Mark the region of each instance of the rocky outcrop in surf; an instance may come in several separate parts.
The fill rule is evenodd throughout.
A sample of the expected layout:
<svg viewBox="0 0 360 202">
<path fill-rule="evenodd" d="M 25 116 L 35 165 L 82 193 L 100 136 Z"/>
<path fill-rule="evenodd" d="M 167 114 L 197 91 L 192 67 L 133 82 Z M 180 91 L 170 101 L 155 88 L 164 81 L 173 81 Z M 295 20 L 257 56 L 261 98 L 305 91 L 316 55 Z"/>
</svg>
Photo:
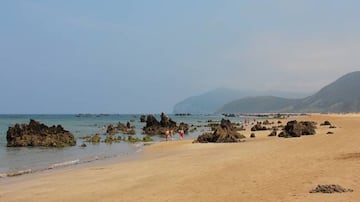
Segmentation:
<svg viewBox="0 0 360 202">
<path fill-rule="evenodd" d="M 108 125 L 106 132 L 109 135 L 114 135 L 121 132 L 121 133 L 129 135 L 135 135 L 136 133 L 135 127 L 131 126 L 130 122 L 126 122 L 128 123 L 126 125 L 120 122 L 115 126 L 112 124 Z"/>
<path fill-rule="evenodd" d="M 59 147 L 72 146 L 76 145 L 76 141 L 74 135 L 70 132 L 66 130 L 60 125 L 48 127 L 46 125 L 34 120 L 30 120 L 29 124 L 15 124 L 15 126 L 9 128 L 7 132 L 7 147 L 27 147 L 25 146 L 33 147 Z"/>
<path fill-rule="evenodd" d="M 211 142 L 216 143 L 221 143 L 240 142 L 242 138 L 246 138 L 245 136 L 237 132 L 237 130 L 229 120 L 222 119 L 220 124 L 215 130 L 213 133 L 205 133 L 199 136 L 194 142 L 197 143 L 207 143 Z"/>
<path fill-rule="evenodd" d="M 146 123 L 146 116 L 145 115 L 141 115 L 140 118 L 140 122 L 144 123 L 145 121 Z"/>
<path fill-rule="evenodd" d="M 186 134 L 187 133 L 189 129 L 189 125 L 185 123 L 180 123 L 179 127 L 178 125 L 177 127 L 177 123 L 170 118 L 164 113 L 162 113 L 160 117 L 161 118 L 159 122 L 154 115 L 148 115 L 146 119 L 146 124 L 144 128 L 143 129 L 144 133 L 148 135 L 158 135 L 165 134 L 166 130 L 174 130 L 172 131 L 184 130 Z"/>
</svg>

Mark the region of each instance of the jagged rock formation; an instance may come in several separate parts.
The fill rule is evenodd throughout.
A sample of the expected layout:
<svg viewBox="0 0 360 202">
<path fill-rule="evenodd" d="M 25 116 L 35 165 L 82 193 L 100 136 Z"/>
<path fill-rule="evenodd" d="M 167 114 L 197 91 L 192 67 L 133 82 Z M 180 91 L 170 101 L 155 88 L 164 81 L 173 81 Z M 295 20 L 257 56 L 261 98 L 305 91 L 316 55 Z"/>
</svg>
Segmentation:
<svg viewBox="0 0 360 202">
<path fill-rule="evenodd" d="M 148 115 L 146 119 L 146 124 L 144 128 L 143 129 L 145 134 L 150 135 L 158 135 L 165 134 L 166 130 L 173 130 L 174 132 L 180 130 L 184 130 L 185 133 L 187 133 L 189 129 L 189 128 L 188 124 L 184 123 L 180 123 L 179 127 L 178 125 L 177 127 L 177 123 L 170 118 L 164 113 L 162 113 L 160 117 L 162 119 L 159 121 L 152 115 Z"/>
<path fill-rule="evenodd" d="M 76 141 L 72 133 L 66 130 L 60 125 L 54 126 L 49 127 L 41 123 L 34 120 L 30 120 L 29 124 L 17 124 L 13 127 L 9 127 L 7 134 L 7 147 L 24 147 L 28 146 L 35 147 L 41 146 L 42 147 L 59 147 L 72 146 L 76 145 Z"/>
<path fill-rule="evenodd" d="M 314 122 L 307 121 L 303 121 L 299 122 L 295 120 L 291 121 L 289 121 L 282 132 L 277 136 L 280 137 L 286 137 L 284 138 L 293 137 L 299 137 L 303 135 L 313 135 L 317 132 L 315 131 L 316 127 Z"/>
<path fill-rule="evenodd" d="M 111 124 L 107 127 L 107 129 L 106 133 L 109 135 L 114 135 L 121 132 L 121 133 L 129 135 L 133 135 L 137 133 L 136 132 L 135 128 L 130 125 L 130 121 L 129 123 L 128 121 L 126 125 L 120 122 L 115 126 Z"/>
<path fill-rule="evenodd" d="M 271 136 L 269 137 L 273 136 L 277 136 L 277 130 L 275 129 L 271 130 L 273 131 L 267 136 Z"/>
<path fill-rule="evenodd" d="M 84 142 L 88 142 L 96 144 L 94 143 L 100 143 L 101 139 L 100 135 L 98 134 L 94 134 L 96 135 L 90 135 L 80 138 L 84 140 Z"/>
<path fill-rule="evenodd" d="M 262 126 L 261 122 L 258 122 L 258 123 L 254 125 L 251 129 L 251 131 L 256 131 L 267 130 L 269 129 L 264 126 Z"/>
<path fill-rule="evenodd" d="M 194 142 L 199 143 L 208 143 L 210 142 L 217 143 L 240 142 L 242 138 L 246 138 L 245 136 L 237 132 L 236 128 L 235 128 L 229 120 L 222 119 L 220 124 L 217 128 L 213 133 L 205 133 L 199 136 Z"/>
<path fill-rule="evenodd" d="M 145 115 L 141 115 L 140 118 L 140 122 L 144 123 L 145 121 L 146 123 L 146 116 Z"/>
</svg>

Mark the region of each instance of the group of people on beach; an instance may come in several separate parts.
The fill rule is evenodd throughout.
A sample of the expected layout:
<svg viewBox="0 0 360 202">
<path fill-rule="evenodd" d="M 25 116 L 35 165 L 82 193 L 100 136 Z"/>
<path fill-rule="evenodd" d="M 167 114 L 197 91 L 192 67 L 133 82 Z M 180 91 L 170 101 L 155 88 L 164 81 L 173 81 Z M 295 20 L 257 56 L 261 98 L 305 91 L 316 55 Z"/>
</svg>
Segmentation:
<svg viewBox="0 0 360 202">
<path fill-rule="evenodd" d="M 249 118 L 245 118 L 244 121 L 245 125 L 251 124 L 250 123 L 250 119 Z M 254 117 L 253 121 L 256 122 L 256 119 Z"/>
<path fill-rule="evenodd" d="M 165 132 L 165 137 L 167 142 L 169 138 L 172 140 L 173 140 L 173 136 L 175 135 L 174 130 L 170 129 L 172 130 L 167 129 Z M 183 140 L 184 134 L 184 130 L 180 129 L 178 132 L 181 140 L 182 138 Z"/>
</svg>

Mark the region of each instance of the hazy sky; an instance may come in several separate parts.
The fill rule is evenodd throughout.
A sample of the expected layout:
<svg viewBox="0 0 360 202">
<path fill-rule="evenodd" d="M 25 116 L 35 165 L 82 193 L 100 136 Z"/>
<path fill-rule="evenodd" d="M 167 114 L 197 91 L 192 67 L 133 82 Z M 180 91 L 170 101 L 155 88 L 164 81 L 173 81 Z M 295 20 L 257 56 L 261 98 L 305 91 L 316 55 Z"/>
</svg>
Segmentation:
<svg viewBox="0 0 360 202">
<path fill-rule="evenodd" d="M 52 1 L 46 0 L 2 0 L 0 4 L 0 113 L 157 113 L 163 111 L 170 112 L 175 103 L 187 97 L 220 87 L 227 87 L 235 89 L 257 89 L 308 92 L 315 91 L 342 75 L 351 71 L 359 70 L 360 50 L 360 1 L 302 0 L 296 1 L 280 0 L 276 1 L 206 0 L 181 0 L 177 1 L 159 0 L 109 0 L 105 1 L 73 0 Z"/>
</svg>

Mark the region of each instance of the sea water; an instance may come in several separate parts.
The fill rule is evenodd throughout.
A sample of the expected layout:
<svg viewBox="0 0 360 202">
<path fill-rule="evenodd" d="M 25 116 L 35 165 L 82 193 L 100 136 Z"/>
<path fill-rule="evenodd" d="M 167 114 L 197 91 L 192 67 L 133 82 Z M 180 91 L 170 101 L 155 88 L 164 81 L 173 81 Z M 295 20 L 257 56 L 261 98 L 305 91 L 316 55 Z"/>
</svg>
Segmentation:
<svg viewBox="0 0 360 202">
<path fill-rule="evenodd" d="M 126 124 L 129 120 L 132 126 L 136 127 L 137 134 L 135 136 L 142 138 L 142 129 L 146 124 L 140 122 L 140 115 L 118 115 L 120 114 L 108 115 L 104 114 L 98 115 L 87 115 L 0 115 L 0 177 L 5 176 L 27 173 L 90 162 L 99 160 L 117 157 L 128 156 L 142 150 L 142 144 L 134 144 L 123 142 L 110 144 L 102 143 L 96 144 L 86 143 L 87 147 L 79 147 L 84 143 L 81 137 L 88 135 L 92 135 L 97 133 L 102 134 L 106 134 L 106 127 L 110 124 L 116 124 L 119 122 Z M 9 127 L 13 126 L 17 123 L 29 123 L 30 118 L 50 126 L 55 125 L 62 125 L 64 129 L 72 132 L 77 140 L 77 146 L 59 148 L 19 147 L 7 147 L 6 134 Z M 194 139 L 203 132 L 210 129 L 206 127 L 208 120 L 219 121 L 224 117 L 215 115 L 207 116 L 200 115 L 182 116 L 169 116 L 178 123 L 183 122 L 193 125 L 199 129 L 185 136 L 185 139 Z M 244 119 L 240 117 L 230 117 L 231 122 L 240 122 Z M 155 142 L 164 141 L 164 138 L 155 135 L 153 138 Z M 178 134 L 173 138 L 178 139 Z M 104 140 L 105 135 L 100 135 Z M 159 121 L 160 116 L 156 115 Z M 121 135 L 125 137 L 128 135 Z"/>
</svg>

